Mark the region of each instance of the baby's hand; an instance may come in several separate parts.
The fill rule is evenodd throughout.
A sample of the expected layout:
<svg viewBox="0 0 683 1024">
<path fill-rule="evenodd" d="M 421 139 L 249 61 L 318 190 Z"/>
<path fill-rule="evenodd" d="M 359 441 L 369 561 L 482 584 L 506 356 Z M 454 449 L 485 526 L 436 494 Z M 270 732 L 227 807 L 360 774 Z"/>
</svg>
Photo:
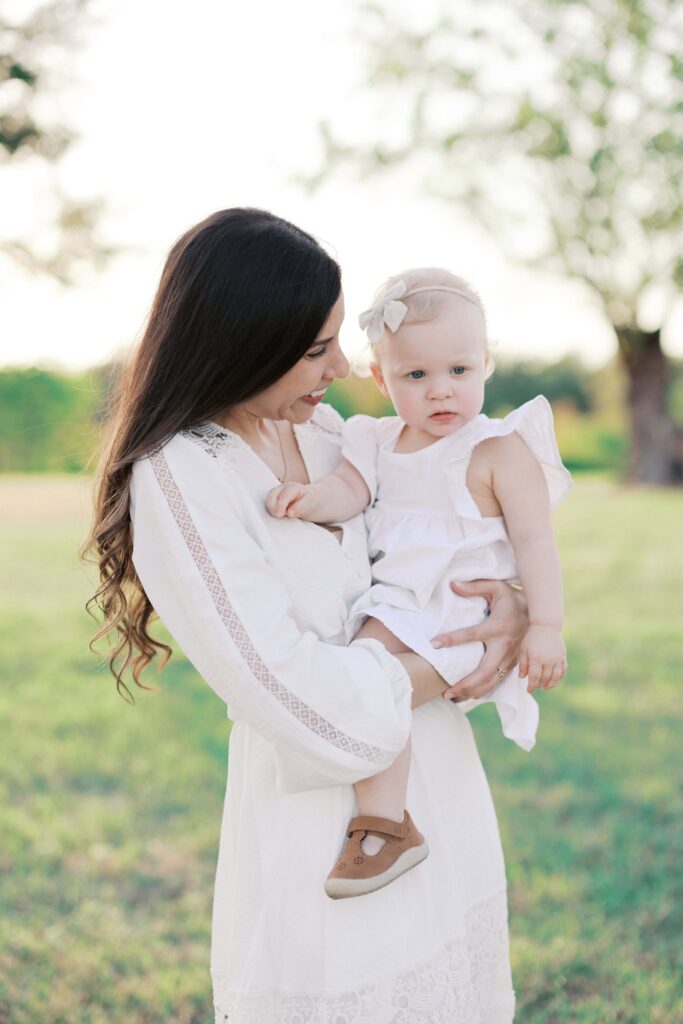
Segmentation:
<svg viewBox="0 0 683 1024">
<path fill-rule="evenodd" d="M 523 678 L 528 676 L 529 682 L 528 687 L 529 693 L 542 686 L 546 690 L 552 689 L 563 678 L 567 671 L 566 647 L 560 630 L 554 627 L 531 624 L 522 642 L 519 660 L 519 675 Z"/>
<path fill-rule="evenodd" d="M 295 482 L 288 482 L 270 490 L 266 499 L 266 507 L 270 514 L 277 518 L 285 517 L 307 519 L 313 503 L 309 495 L 311 485 Z"/>
</svg>

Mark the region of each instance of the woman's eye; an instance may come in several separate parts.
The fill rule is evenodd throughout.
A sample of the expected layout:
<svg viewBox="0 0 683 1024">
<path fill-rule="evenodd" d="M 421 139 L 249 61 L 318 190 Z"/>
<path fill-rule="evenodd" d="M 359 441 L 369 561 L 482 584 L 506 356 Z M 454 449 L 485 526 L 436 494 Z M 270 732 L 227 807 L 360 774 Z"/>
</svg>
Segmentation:
<svg viewBox="0 0 683 1024">
<path fill-rule="evenodd" d="M 409 372 L 408 377 L 411 379 L 416 380 L 420 379 L 425 376 L 424 371 L 416 370 Z"/>
<path fill-rule="evenodd" d="M 456 366 L 452 368 L 452 372 L 457 375 L 460 375 L 464 374 L 466 368 L 463 366 Z"/>
<path fill-rule="evenodd" d="M 325 354 L 327 350 L 325 346 L 323 348 L 315 352 L 311 352 L 307 353 L 307 358 L 314 359 L 319 357 Z"/>
</svg>

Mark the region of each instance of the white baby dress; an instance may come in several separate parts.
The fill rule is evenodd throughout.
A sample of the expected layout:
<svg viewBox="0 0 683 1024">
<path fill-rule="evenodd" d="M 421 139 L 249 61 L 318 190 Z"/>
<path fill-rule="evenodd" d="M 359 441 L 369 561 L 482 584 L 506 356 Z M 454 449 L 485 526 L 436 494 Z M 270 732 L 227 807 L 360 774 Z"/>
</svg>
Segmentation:
<svg viewBox="0 0 683 1024">
<path fill-rule="evenodd" d="M 484 652 L 480 642 L 435 650 L 429 641 L 438 634 L 481 622 L 487 611 L 483 598 L 464 598 L 452 593 L 450 580 L 500 579 L 514 582 L 518 577 L 514 553 L 502 517 L 482 517 L 467 487 L 466 476 L 472 452 L 483 439 L 517 432 L 542 466 L 553 506 L 571 489 L 570 475 L 562 464 L 554 433 L 552 411 L 544 396 L 538 396 L 503 418 L 495 420 L 481 414 L 453 433 L 420 450 L 398 454 L 394 449 L 404 424 L 398 417 L 374 418 L 362 415 L 351 417 L 344 426 L 342 455 L 360 471 L 371 493 L 371 503 L 365 514 L 373 576 L 373 586 L 354 603 L 347 623 L 347 640 L 351 640 L 368 615 L 380 620 L 403 643 L 431 663 L 448 683 L 457 682 L 477 666 Z M 539 715 L 538 706 L 515 667 L 487 696 L 458 704 L 465 711 L 490 700 L 496 704 L 504 735 L 528 751 L 534 746 Z"/>
</svg>

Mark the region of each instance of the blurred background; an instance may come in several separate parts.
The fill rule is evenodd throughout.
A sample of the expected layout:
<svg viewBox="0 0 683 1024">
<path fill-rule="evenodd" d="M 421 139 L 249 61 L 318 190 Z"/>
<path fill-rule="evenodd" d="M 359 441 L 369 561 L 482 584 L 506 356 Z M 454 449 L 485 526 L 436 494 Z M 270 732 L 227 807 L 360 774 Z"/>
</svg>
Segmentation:
<svg viewBox="0 0 683 1024">
<path fill-rule="evenodd" d="M 487 413 L 498 416 L 541 392 L 552 402 L 562 455 L 575 476 L 576 492 L 558 512 L 557 530 L 566 573 L 570 677 L 553 694 L 543 694 L 540 741 L 531 756 L 506 747 L 485 707 L 471 715 L 501 820 L 510 884 L 513 970 L 523 1024 L 683 1022 L 681 754 L 683 387 L 683 8 L 672 0 L 438 0 L 328 1 L 162 4 L 160 0 L 0 0 L 0 344 L 1 708 L 6 756 L 1 786 L 7 815 L 0 852 L 0 1023 L 208 1024 L 211 1014 L 207 966 L 212 882 L 224 785 L 227 732 L 223 710 L 179 653 L 133 708 L 123 704 L 87 643 L 92 627 L 82 609 L 94 582 L 76 555 L 87 526 L 89 482 L 118 375 L 142 329 L 168 248 L 185 229 L 217 208 L 244 204 L 268 208 L 314 233 L 342 263 L 348 314 L 341 341 L 361 369 L 366 354 L 357 318 L 384 277 L 410 266 L 443 265 L 469 279 L 484 297 L 497 368 L 487 387 Z M 334 386 L 329 399 L 344 414 L 389 412 L 369 378 L 355 374 Z"/>
</svg>

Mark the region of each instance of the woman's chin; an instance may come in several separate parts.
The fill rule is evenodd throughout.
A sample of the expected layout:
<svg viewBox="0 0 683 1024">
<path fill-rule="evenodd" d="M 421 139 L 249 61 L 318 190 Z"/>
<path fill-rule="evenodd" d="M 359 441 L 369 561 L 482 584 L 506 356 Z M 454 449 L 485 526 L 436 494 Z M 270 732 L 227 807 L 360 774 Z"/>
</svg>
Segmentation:
<svg viewBox="0 0 683 1024">
<path fill-rule="evenodd" d="M 289 410 L 289 418 L 294 422 L 301 423 L 308 421 L 313 415 L 317 406 L 320 404 L 320 400 L 312 402 L 304 398 L 300 398 L 293 403 Z"/>
</svg>

